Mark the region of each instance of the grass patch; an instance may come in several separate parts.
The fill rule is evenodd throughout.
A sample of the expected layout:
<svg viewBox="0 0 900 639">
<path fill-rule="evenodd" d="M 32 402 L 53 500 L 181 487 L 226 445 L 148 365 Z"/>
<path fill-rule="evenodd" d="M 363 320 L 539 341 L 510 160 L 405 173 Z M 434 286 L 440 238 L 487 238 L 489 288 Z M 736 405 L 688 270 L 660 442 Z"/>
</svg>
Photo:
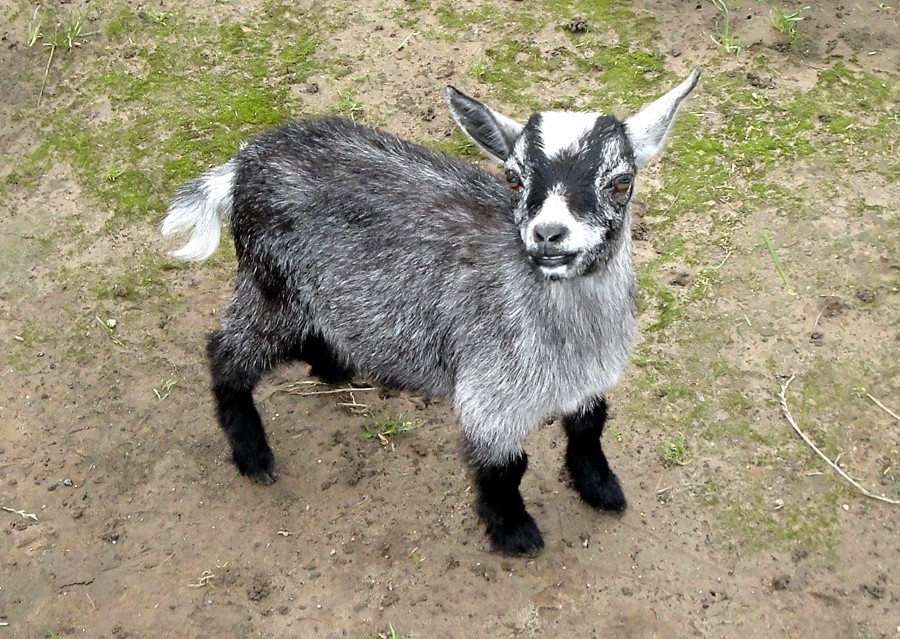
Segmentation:
<svg viewBox="0 0 900 639">
<path fill-rule="evenodd" d="M 82 74 L 79 67 L 95 63 L 88 59 L 72 61 L 73 72 L 65 86 L 75 94 L 71 106 L 46 117 L 49 138 L 24 160 L 10 179 L 25 181 L 64 157 L 90 195 L 111 212 L 108 231 L 136 222 L 156 221 L 176 186 L 205 167 L 231 156 L 240 143 L 262 128 L 283 121 L 301 110 L 299 100 L 289 93 L 288 85 L 305 79 L 324 64 L 316 55 L 323 28 L 313 18 L 298 14 L 292 4 L 270 3 L 244 21 L 213 25 L 174 13 L 118 7 L 103 17 L 103 46 L 112 53 L 113 62 Z M 93 123 L 90 114 L 102 102 L 108 102 L 110 116 Z"/>
<path fill-rule="evenodd" d="M 722 500 L 717 510 L 719 523 L 728 537 L 745 551 L 760 552 L 779 547 L 786 548 L 799 547 L 833 559 L 839 542 L 837 514 L 837 494 L 834 490 L 808 501 L 794 500 L 786 501 L 774 495 L 767 502 L 758 494 L 746 501 Z"/>
<path fill-rule="evenodd" d="M 691 461 L 688 457 L 686 439 L 684 433 L 679 432 L 672 436 L 662 450 L 660 455 L 664 463 L 670 467 L 678 467 L 687 465 Z"/>
<path fill-rule="evenodd" d="M 473 141 L 459 130 L 455 128 L 450 135 L 441 140 L 431 141 L 427 141 L 426 145 L 435 150 L 451 155 L 459 157 L 479 157 L 483 156 Z"/>
<path fill-rule="evenodd" d="M 368 440 L 377 439 L 382 445 L 386 445 L 390 444 L 393 437 L 401 433 L 410 431 L 416 428 L 415 422 L 409 421 L 405 421 L 402 417 L 398 418 L 386 413 L 379 413 L 371 415 L 369 419 L 363 423 L 363 438 Z"/>
</svg>

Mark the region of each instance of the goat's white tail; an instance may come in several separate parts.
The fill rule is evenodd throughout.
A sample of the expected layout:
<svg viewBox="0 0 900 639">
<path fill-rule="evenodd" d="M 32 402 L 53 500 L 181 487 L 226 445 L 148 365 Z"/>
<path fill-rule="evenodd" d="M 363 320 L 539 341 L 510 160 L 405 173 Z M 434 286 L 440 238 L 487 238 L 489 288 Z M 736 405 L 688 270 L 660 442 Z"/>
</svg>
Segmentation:
<svg viewBox="0 0 900 639">
<path fill-rule="evenodd" d="M 164 237 L 169 238 L 190 232 L 190 238 L 186 245 L 170 254 L 177 258 L 192 261 L 203 261 L 213 253 L 218 245 L 221 237 L 221 223 L 229 224 L 232 211 L 233 196 L 232 192 L 237 162 L 233 159 L 225 164 L 215 167 L 192 179 L 178 189 L 161 224 L 160 230 Z"/>
</svg>

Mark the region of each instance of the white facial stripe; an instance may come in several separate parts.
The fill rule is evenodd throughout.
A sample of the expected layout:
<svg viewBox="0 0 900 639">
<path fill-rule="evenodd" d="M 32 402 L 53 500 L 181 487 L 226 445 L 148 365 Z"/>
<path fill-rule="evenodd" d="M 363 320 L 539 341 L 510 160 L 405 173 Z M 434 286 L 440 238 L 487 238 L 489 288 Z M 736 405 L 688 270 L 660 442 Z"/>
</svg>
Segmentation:
<svg viewBox="0 0 900 639">
<path fill-rule="evenodd" d="M 545 154 L 551 158 L 576 143 L 588 132 L 592 129 L 598 118 L 598 113 L 564 112 L 542 112 L 538 132 Z"/>
<path fill-rule="evenodd" d="M 523 240 L 528 248 L 536 247 L 535 235 L 534 231 L 537 226 L 563 225 L 568 231 L 568 236 L 558 247 L 564 252 L 575 252 L 588 248 L 588 234 L 583 224 L 573 216 L 566 202 L 561 187 L 555 187 L 546 198 L 539 213 L 527 226 Z"/>
</svg>

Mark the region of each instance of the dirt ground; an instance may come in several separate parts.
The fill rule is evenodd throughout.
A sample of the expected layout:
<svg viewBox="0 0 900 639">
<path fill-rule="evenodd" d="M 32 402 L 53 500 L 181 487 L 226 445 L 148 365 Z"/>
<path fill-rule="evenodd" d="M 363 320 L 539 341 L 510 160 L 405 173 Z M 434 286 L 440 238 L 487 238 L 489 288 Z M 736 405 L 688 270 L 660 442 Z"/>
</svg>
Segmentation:
<svg viewBox="0 0 900 639">
<path fill-rule="evenodd" d="M 18 177 L 67 113 L 80 113 L 83 82 L 131 61 L 104 28 L 118 5 L 146 12 L 144 5 L 81 3 L 99 34 L 47 64 L 49 47 L 27 47 L 27 25 L 36 7 L 0 0 L 0 180 L 0 551 L 0 637 L 380 637 L 900 637 L 900 506 L 867 497 L 845 482 L 794 433 L 782 413 L 777 392 L 796 374 L 786 394 L 797 420 L 844 470 L 875 494 L 899 500 L 900 420 L 882 408 L 900 410 L 900 246 L 898 164 L 900 36 L 897 2 L 821 2 L 804 12 L 796 42 L 787 45 L 764 2 L 729 3 L 741 51 L 722 51 L 722 13 L 707 0 L 639 0 L 627 6 L 675 78 L 700 63 L 706 74 L 688 110 L 703 136 L 728 135 L 731 112 L 714 96 L 719 79 L 747 82 L 773 105 L 803 96 L 837 66 L 871 77 L 882 102 L 858 102 L 846 131 L 868 133 L 842 162 L 828 158 L 829 105 L 813 116 L 811 152 L 760 157 L 734 172 L 705 204 L 668 223 L 663 213 L 704 188 L 704 172 L 689 175 L 680 197 L 671 173 L 691 137 L 675 131 L 666 154 L 644 176 L 637 196 L 636 255 L 648 291 L 635 363 L 610 399 L 615 411 L 605 447 L 630 501 L 624 516 L 598 514 L 579 502 L 561 469 L 564 438 L 556 425 L 529 438 L 530 466 L 522 492 L 548 543 L 537 558 L 511 558 L 491 553 L 475 515 L 457 425 L 447 402 L 379 390 L 343 391 L 309 384 L 305 365 L 285 366 L 264 381 L 257 394 L 281 475 L 272 487 L 257 486 L 237 475 L 213 416 L 203 345 L 230 291 L 231 247 L 207 266 L 173 266 L 156 231 L 166 192 L 134 223 L 109 225 L 117 216 L 76 156 L 54 146 L 30 180 Z M 295 11 L 336 17 L 327 40 L 329 54 L 350 62 L 350 73 L 318 72 L 289 87 L 313 113 L 352 93 L 372 122 L 417 141 L 442 140 L 453 127 L 440 99 L 443 86 L 451 82 L 525 118 L 528 110 L 479 77 L 475 62 L 505 33 L 487 17 L 458 25 L 459 38 L 431 41 L 418 35 L 443 22 L 428 2 L 362 0 L 353 4 L 300 2 Z M 578 6 L 548 2 L 547 22 L 512 35 L 549 53 L 570 45 Z M 202 22 L 248 24 L 265 3 L 245 1 L 152 5 Z M 587 101 L 576 73 L 552 75 L 529 89 L 539 103 Z M 110 97 L 92 98 L 83 131 L 140 117 Z M 374 415 L 390 415 L 415 427 L 384 439 L 363 436 Z M 711 212 L 741 210 L 719 243 Z M 675 303 L 679 314 L 663 330 L 654 329 Z M 159 167 L 141 166 L 149 183 L 163 179 Z M 145 138 L 146 158 L 167 136 Z M 475 11 L 489 3 L 468 0 L 458 10 Z M 874 129 L 885 113 L 894 129 Z M 657 96 L 630 96 L 631 105 Z"/>
</svg>

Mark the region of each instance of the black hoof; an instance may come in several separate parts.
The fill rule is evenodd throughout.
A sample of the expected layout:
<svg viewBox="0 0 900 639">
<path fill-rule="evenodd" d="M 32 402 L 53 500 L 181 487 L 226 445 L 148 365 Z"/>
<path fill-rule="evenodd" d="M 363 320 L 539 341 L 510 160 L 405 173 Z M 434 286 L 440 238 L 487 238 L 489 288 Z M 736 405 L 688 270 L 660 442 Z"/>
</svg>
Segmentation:
<svg viewBox="0 0 900 639">
<path fill-rule="evenodd" d="M 254 482 L 263 485 L 271 485 L 276 481 L 277 477 L 274 468 L 274 455 L 269 448 L 253 453 L 255 454 L 234 455 L 234 461 L 242 475 Z"/>
<path fill-rule="evenodd" d="M 514 521 L 506 520 L 487 523 L 487 533 L 494 551 L 510 555 L 537 555 L 544 547 L 543 537 L 533 518 L 528 514 L 524 512 L 524 518 L 518 518 Z"/>
<path fill-rule="evenodd" d="M 273 471 L 259 471 L 252 473 L 245 473 L 246 477 L 255 483 L 262 485 L 270 485 L 276 482 L 277 476 Z"/>
<path fill-rule="evenodd" d="M 609 472 L 603 480 L 597 476 L 588 481 L 574 481 L 574 485 L 584 502 L 593 507 L 600 510 L 615 512 L 621 512 L 626 509 L 627 503 L 619 481 L 614 473 Z"/>
</svg>

